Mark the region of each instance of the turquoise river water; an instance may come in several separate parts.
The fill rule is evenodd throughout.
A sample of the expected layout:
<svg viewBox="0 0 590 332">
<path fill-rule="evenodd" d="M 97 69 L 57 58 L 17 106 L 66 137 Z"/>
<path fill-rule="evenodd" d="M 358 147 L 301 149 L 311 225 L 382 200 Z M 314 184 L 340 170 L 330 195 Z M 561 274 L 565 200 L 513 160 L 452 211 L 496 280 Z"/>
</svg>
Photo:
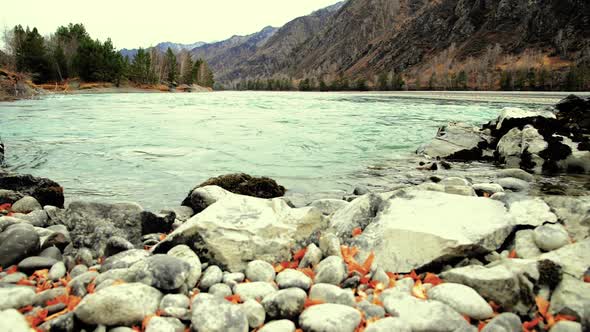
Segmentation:
<svg viewBox="0 0 590 332">
<path fill-rule="evenodd" d="M 6 160 L 9 170 L 52 178 L 65 187 L 67 200 L 82 199 L 106 201 L 135 201 L 150 209 L 178 205 L 192 187 L 209 177 L 232 172 L 241 172 L 272 177 L 288 188 L 291 193 L 348 191 L 365 171 L 410 156 L 417 147 L 433 138 L 439 126 L 452 120 L 480 124 L 494 118 L 504 106 L 535 107 L 518 100 L 497 101 L 425 98 L 408 98 L 391 94 L 230 92 L 185 94 L 125 94 L 53 95 L 39 99 L 0 104 L 0 134 L 7 150 Z"/>
</svg>

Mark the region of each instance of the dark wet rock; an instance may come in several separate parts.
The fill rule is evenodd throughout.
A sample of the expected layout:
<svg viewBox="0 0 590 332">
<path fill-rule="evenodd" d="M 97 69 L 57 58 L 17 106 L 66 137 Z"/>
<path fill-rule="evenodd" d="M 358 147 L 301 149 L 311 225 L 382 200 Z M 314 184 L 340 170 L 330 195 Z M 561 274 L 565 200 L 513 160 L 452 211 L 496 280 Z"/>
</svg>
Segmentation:
<svg viewBox="0 0 590 332">
<path fill-rule="evenodd" d="M 178 258 L 167 255 L 160 254 L 151 256 L 134 264 L 130 269 L 131 271 L 135 272 L 135 280 L 161 290 L 169 291 L 179 289 L 186 281 L 189 274 L 190 266 L 189 264 Z"/>
<path fill-rule="evenodd" d="M 60 332 L 72 332 L 76 331 L 76 323 L 74 313 L 69 312 L 49 321 L 42 324 L 38 327 L 43 331 Z M 64 304 L 61 305 L 65 306 Z"/>
<path fill-rule="evenodd" d="M 51 180 L 44 178 L 33 177 L 32 175 L 25 175 L 3 174 L 0 173 L 0 189 L 5 189 L 19 192 L 24 195 L 28 195 L 33 197 L 42 205 L 40 206 L 50 205 L 63 208 L 64 201 L 63 188 L 57 183 Z"/>
<path fill-rule="evenodd" d="M 139 205 L 131 203 L 123 203 L 113 204 L 90 202 L 81 202 L 77 201 L 71 203 L 61 216 L 61 222 L 68 227 L 73 245 L 75 249 L 84 248 L 84 247 L 92 249 L 95 257 L 103 257 L 108 240 L 115 235 L 126 239 L 137 247 L 141 246 L 141 219 L 140 214 L 143 210 Z"/>
<path fill-rule="evenodd" d="M 32 256 L 24 259 L 18 265 L 18 269 L 25 273 L 30 274 L 37 270 L 48 269 L 50 268 L 59 261 L 55 259 L 50 257 Z"/>
<path fill-rule="evenodd" d="M 575 95 L 570 95 L 558 103 L 555 107 L 558 111 L 556 115 L 557 120 L 562 128 L 568 132 L 561 132 L 561 134 L 570 134 L 574 137 L 576 141 L 581 141 L 584 135 L 590 134 L 590 97 L 582 98 Z"/>
<path fill-rule="evenodd" d="M 370 192 L 368 188 L 364 186 L 356 186 L 353 191 L 352 194 L 354 195 L 361 196 L 369 193 Z"/>
<path fill-rule="evenodd" d="M 222 332 L 226 331 L 245 332 L 249 331 L 249 324 L 246 315 L 238 305 L 230 303 L 224 299 L 207 294 L 198 294 L 195 298 L 192 304 L 192 315 L 191 319 L 193 332 Z"/>
<path fill-rule="evenodd" d="M 283 289 L 265 296 L 261 303 L 263 306 L 268 316 L 273 319 L 283 318 L 290 319 L 295 319 L 303 311 L 305 302 L 307 295 L 304 290 L 297 288 L 290 288 L 288 289 Z"/>
<path fill-rule="evenodd" d="M 85 296 L 82 301 L 76 308 L 74 312 L 77 318 L 85 323 L 94 325 L 99 324 L 110 325 L 126 325 L 130 326 L 141 322 L 146 316 L 155 314 L 162 298 L 162 293 L 156 289 L 140 283 L 131 283 L 107 287 L 95 293 Z"/>
<path fill-rule="evenodd" d="M 172 226 L 176 218 L 176 214 L 172 211 L 170 211 L 164 214 L 157 214 L 147 211 L 142 211 L 140 215 L 142 228 L 142 234 L 161 233 L 167 234 L 172 230 Z"/>
<path fill-rule="evenodd" d="M 274 198 L 283 196 L 285 193 L 285 188 L 277 184 L 274 180 L 264 177 L 258 178 L 242 173 L 237 174 L 230 174 L 212 178 L 202 183 L 189 192 L 188 196 L 182 203 L 182 205 L 192 207 L 195 213 L 198 213 L 208 206 L 199 195 L 192 195 L 197 188 L 209 186 L 217 186 L 236 194 L 244 195 L 261 198 Z"/>
<path fill-rule="evenodd" d="M 538 284 L 542 285 L 546 285 L 553 289 L 561 282 L 563 273 L 561 266 L 548 259 L 544 259 L 546 260 L 541 260 L 537 262 L 539 273 L 539 279 Z"/>
<path fill-rule="evenodd" d="M 5 268 L 11 265 L 16 264 L 26 257 L 36 254 L 39 250 L 40 244 L 40 240 L 38 235 L 32 226 L 24 224 L 22 225 L 16 224 L 8 227 L 4 232 L 0 233 L 0 266 Z"/>
<path fill-rule="evenodd" d="M 41 249 L 44 249 L 55 246 L 56 247 L 61 251 L 63 252 L 65 249 L 71 242 L 69 235 L 69 232 L 65 233 L 59 232 L 54 232 L 54 233 L 50 235 L 43 241 Z"/>
<path fill-rule="evenodd" d="M 137 249 L 133 249 L 131 250 L 125 251 L 112 256 L 106 259 L 101 267 L 101 271 L 105 272 L 111 269 L 115 269 L 126 268 L 130 267 L 137 262 L 143 260 L 151 254 L 145 250 Z"/>
<path fill-rule="evenodd" d="M 109 257 L 124 251 L 130 250 L 134 249 L 134 245 L 126 239 L 122 237 L 116 236 L 112 236 L 114 237 L 109 238 L 107 242 L 104 254 L 105 257 Z"/>
</svg>

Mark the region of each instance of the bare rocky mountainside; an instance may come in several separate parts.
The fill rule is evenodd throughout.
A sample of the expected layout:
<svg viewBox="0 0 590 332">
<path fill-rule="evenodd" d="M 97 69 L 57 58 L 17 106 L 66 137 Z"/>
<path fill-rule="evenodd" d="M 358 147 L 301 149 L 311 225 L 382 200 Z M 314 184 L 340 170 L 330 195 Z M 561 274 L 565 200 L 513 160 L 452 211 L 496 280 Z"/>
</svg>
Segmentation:
<svg viewBox="0 0 590 332">
<path fill-rule="evenodd" d="M 202 57 L 210 63 L 218 81 L 226 84 L 251 79 L 284 78 L 302 79 L 307 78 L 333 80 L 340 76 L 355 79 L 361 78 L 375 84 L 377 75 L 394 72 L 402 74 L 409 87 L 451 88 L 458 74 L 464 75 L 464 88 L 499 88 L 502 72 L 516 73 L 533 71 L 554 73 L 587 62 L 590 57 L 590 3 L 582 0 L 549 1 L 509 0 L 349 0 L 296 19 L 278 29 L 268 28 L 249 36 L 235 36 L 225 41 L 200 46 L 190 52 L 196 57 Z M 550 81 L 564 81 L 566 73 L 561 77 L 550 77 Z M 518 79 L 511 79 L 506 83 L 514 89 Z M 543 76 L 541 84 L 548 84 Z"/>
</svg>

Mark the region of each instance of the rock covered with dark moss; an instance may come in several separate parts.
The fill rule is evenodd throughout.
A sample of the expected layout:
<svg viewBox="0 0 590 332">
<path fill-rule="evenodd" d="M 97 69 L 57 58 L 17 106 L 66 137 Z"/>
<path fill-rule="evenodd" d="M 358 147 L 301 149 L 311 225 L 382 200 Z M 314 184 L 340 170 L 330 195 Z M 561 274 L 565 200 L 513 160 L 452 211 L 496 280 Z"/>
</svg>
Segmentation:
<svg viewBox="0 0 590 332">
<path fill-rule="evenodd" d="M 261 198 L 274 198 L 283 196 L 286 190 L 274 180 L 266 177 L 254 177 L 244 173 L 238 173 L 234 174 L 229 174 L 211 178 L 195 187 L 182 202 L 183 206 L 192 207 L 195 213 L 202 211 L 207 206 L 200 195 L 193 194 L 196 189 L 208 186 L 217 186 L 226 190 L 232 193 L 237 194 Z"/>
</svg>

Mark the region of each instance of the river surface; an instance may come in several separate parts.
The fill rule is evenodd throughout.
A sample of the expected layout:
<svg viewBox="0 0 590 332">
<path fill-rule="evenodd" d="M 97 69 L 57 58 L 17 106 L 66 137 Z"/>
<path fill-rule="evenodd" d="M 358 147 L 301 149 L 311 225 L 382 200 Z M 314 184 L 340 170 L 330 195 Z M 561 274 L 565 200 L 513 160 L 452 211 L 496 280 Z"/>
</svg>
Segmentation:
<svg viewBox="0 0 590 332">
<path fill-rule="evenodd" d="M 65 187 L 67 200 L 132 201 L 154 210 L 179 204 L 191 188 L 210 177 L 228 173 L 239 172 L 272 177 L 289 189 L 291 195 L 322 192 L 340 195 L 359 183 L 379 183 L 385 185 L 390 181 L 378 170 L 395 169 L 400 163 L 409 165 L 414 150 L 434 137 L 439 126 L 451 121 L 480 124 L 496 117 L 504 106 L 533 108 L 559 100 L 561 96 L 464 94 L 414 95 L 366 93 L 322 93 L 216 92 L 187 94 L 125 94 L 53 95 L 39 99 L 0 104 L 0 134 L 6 146 L 6 160 L 9 170 L 51 178 Z"/>
</svg>

